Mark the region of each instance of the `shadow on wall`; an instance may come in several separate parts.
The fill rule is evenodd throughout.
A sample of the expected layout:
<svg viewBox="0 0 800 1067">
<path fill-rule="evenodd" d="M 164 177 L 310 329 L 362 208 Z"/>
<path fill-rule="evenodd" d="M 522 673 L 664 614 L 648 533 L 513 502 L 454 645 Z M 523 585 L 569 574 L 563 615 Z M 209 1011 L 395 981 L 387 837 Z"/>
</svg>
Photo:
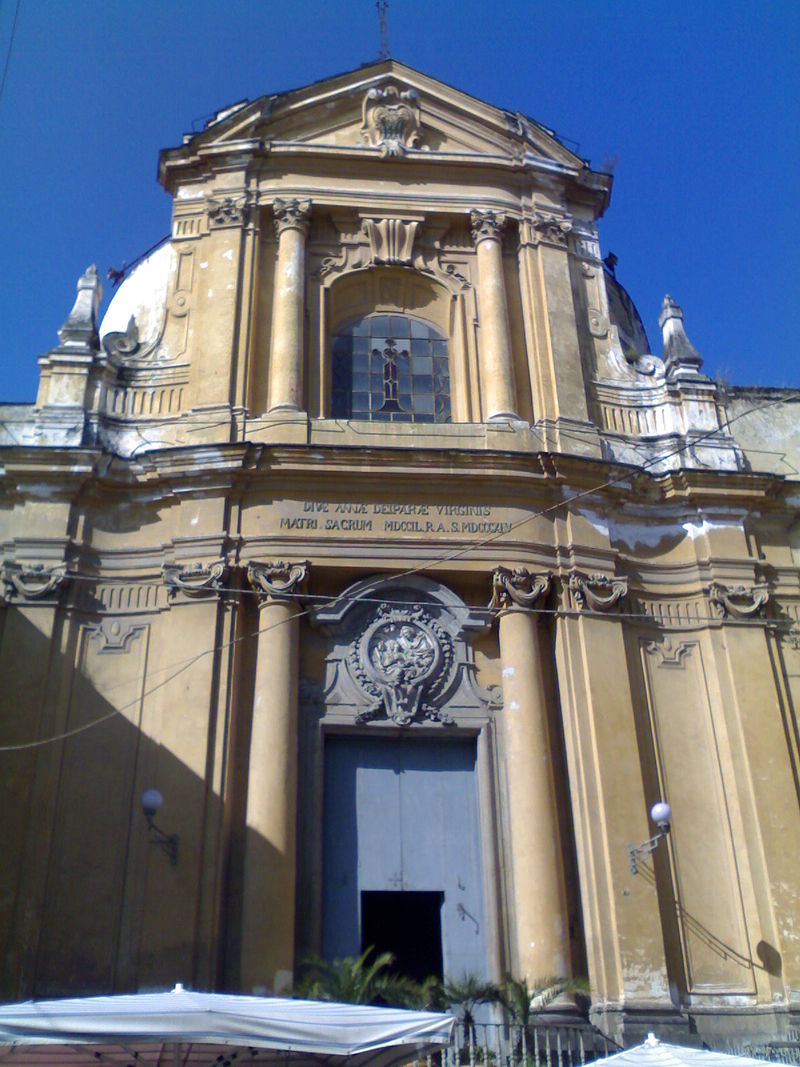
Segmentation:
<svg viewBox="0 0 800 1067">
<path fill-rule="evenodd" d="M 86 626 L 61 621 L 52 641 L 15 607 L 4 610 L 0 659 L 4 705 L 0 720 L 0 746 L 55 736 L 110 715 L 105 721 L 66 740 L 20 751 L 0 752 L 0 856 L 0 947 L 3 951 L 0 996 L 3 1000 L 129 991 L 173 985 L 177 981 L 203 989 L 237 988 L 241 874 L 244 852 L 244 796 L 233 793 L 226 812 L 211 783 L 231 776 L 214 764 L 221 759 L 233 770 L 249 738 L 235 740 L 224 708 L 192 706 L 190 700 L 141 701 L 148 635 L 146 625 L 130 637 L 128 647 L 104 655 L 105 696 L 93 682 L 87 642 L 98 643 Z M 153 785 L 163 793 L 164 803 L 155 821 L 168 833 L 180 835 L 177 865 L 151 842 L 140 801 L 143 790 Z M 149 734 L 179 736 L 187 731 L 200 731 L 200 749 L 205 748 L 205 773 L 197 773 Z M 268 870 L 275 851 L 261 839 L 256 845 Z M 114 709 L 132 701 L 133 707 L 118 715 Z"/>
</svg>

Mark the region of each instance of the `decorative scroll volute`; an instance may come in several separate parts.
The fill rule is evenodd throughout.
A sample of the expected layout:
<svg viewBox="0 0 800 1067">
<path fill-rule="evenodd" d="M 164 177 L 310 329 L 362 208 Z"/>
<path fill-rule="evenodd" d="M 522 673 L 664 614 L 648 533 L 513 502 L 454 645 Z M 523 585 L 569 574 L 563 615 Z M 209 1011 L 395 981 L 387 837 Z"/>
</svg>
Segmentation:
<svg viewBox="0 0 800 1067">
<path fill-rule="evenodd" d="M 366 93 L 362 108 L 362 135 L 367 144 L 380 148 L 382 156 L 403 156 L 409 149 L 419 147 L 421 130 L 419 96 L 414 89 L 402 90 L 393 84 L 382 88 L 372 88 Z"/>
<path fill-rule="evenodd" d="M 387 218 L 379 219 L 367 218 L 363 220 L 363 229 L 370 243 L 371 261 L 376 264 L 411 264 L 414 241 L 419 221 L 407 221 L 397 218 Z"/>
<path fill-rule="evenodd" d="M 165 563 L 161 566 L 164 582 L 168 589 L 169 598 L 173 598 L 180 592 L 191 598 L 199 598 L 216 594 L 224 587 L 229 571 L 228 563 L 223 557 L 211 563 L 194 562 L 189 564 Z"/>
<path fill-rule="evenodd" d="M 499 613 L 517 608 L 533 608 L 537 603 L 544 602 L 550 590 L 551 578 L 548 574 L 535 574 L 524 568 L 515 568 L 511 569 L 500 566 L 492 572 L 492 596 L 488 606 L 490 611 Z"/>
<path fill-rule="evenodd" d="M 260 607 L 272 602 L 293 600 L 300 591 L 303 584 L 307 581 L 310 565 L 308 561 L 302 561 L 291 563 L 281 562 L 255 562 L 248 565 L 246 574 L 248 583 L 257 593 Z"/>
<path fill-rule="evenodd" d="M 569 588 L 576 603 L 580 609 L 599 612 L 608 612 L 621 601 L 628 593 L 628 582 L 627 578 L 611 577 L 597 573 L 586 575 L 572 573 L 569 579 Z"/>
<path fill-rule="evenodd" d="M 296 199 L 284 200 L 277 197 L 272 203 L 276 235 L 279 237 L 284 230 L 291 229 L 298 229 L 305 235 L 309 228 L 311 212 L 311 199 L 300 200 Z"/>
<path fill-rule="evenodd" d="M 718 582 L 712 582 L 709 588 L 709 598 L 712 609 L 718 618 L 748 618 L 763 616 L 770 594 L 768 585 L 760 581 L 749 587 L 744 585 L 727 586 Z"/>
<path fill-rule="evenodd" d="M 66 564 L 59 564 L 52 567 L 46 567 L 42 564 L 26 565 L 13 562 L 5 562 L 2 566 L 2 579 L 5 597 L 9 600 L 16 598 L 27 600 L 43 600 L 52 596 L 67 579 Z"/>
</svg>

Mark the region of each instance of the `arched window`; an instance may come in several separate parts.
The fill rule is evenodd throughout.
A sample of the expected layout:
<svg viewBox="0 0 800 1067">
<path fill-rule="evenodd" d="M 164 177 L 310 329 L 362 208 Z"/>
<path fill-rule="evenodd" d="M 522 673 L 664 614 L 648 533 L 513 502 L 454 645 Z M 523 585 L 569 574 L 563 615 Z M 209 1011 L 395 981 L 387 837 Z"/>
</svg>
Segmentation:
<svg viewBox="0 0 800 1067">
<path fill-rule="evenodd" d="M 451 420 L 449 365 L 446 338 L 431 324 L 415 317 L 393 314 L 373 314 L 351 322 L 335 333 L 332 346 L 332 414 L 334 418 L 395 422 L 445 423 Z"/>
</svg>

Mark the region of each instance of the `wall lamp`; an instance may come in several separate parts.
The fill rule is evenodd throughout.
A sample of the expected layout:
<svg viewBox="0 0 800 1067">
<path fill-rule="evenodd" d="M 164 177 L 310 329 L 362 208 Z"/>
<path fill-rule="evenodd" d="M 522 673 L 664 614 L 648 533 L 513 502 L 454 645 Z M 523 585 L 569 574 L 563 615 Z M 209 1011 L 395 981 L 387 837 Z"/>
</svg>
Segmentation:
<svg viewBox="0 0 800 1067">
<path fill-rule="evenodd" d="M 665 801 L 658 801 L 650 808 L 650 818 L 658 828 L 659 832 L 639 845 L 628 844 L 630 871 L 635 876 L 638 872 L 638 864 L 651 855 L 661 840 L 666 838 L 670 830 L 672 814 L 671 806 Z"/>
<path fill-rule="evenodd" d="M 151 837 L 151 843 L 162 849 L 168 855 L 173 866 L 177 864 L 179 840 L 177 833 L 171 835 L 166 833 L 156 825 L 154 819 L 163 802 L 163 795 L 156 788 L 148 788 L 141 794 L 141 804 Z"/>
</svg>

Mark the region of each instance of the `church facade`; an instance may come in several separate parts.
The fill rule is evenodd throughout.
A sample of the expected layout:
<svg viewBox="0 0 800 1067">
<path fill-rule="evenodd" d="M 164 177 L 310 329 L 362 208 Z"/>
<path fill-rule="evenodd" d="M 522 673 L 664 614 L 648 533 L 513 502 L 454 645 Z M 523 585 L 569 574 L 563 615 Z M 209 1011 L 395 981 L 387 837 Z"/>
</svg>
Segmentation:
<svg viewBox="0 0 800 1067">
<path fill-rule="evenodd" d="M 601 255 L 598 226 L 612 185 L 535 121 L 469 97 L 391 59 L 293 91 L 231 106 L 160 158 L 159 179 L 173 201 L 171 237 L 127 274 L 98 329 L 99 279 L 90 267 L 54 348 L 43 356 L 36 404 L 3 406 L 2 499 L 0 927 L 3 999 L 161 988 L 179 981 L 196 988 L 280 992 L 290 987 L 303 954 L 356 955 L 371 945 L 392 950 L 411 974 L 589 978 L 593 1022 L 623 1042 L 656 1027 L 663 1036 L 771 1036 L 796 1023 L 800 1003 L 800 802 L 797 397 L 787 391 L 724 388 L 706 376 L 671 297 L 662 307 L 663 355 L 653 355 L 638 312 Z M 662 799 L 673 809 L 666 834 L 647 814 Z M 143 812 L 146 789 L 162 795 Z"/>
</svg>

